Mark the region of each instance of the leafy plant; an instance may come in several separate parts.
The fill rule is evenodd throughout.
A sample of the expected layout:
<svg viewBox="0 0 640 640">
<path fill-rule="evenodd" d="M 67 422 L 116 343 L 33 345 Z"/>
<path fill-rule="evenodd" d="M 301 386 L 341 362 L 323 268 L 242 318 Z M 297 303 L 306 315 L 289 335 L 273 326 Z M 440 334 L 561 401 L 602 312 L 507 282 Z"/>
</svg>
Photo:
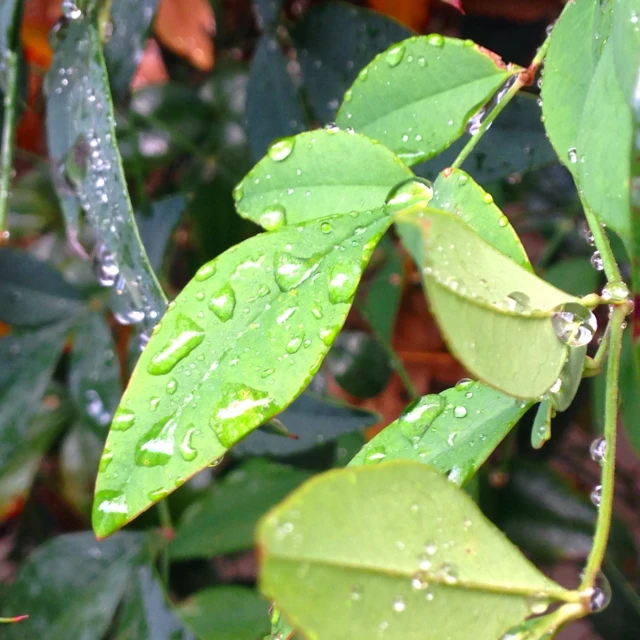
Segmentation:
<svg viewBox="0 0 640 640">
<path fill-rule="evenodd" d="M 293 26 L 279 2 L 256 2 L 261 33 L 250 69 L 223 62 L 197 89 L 177 82 L 127 95 L 133 73 L 121 31 L 131 9 L 131 47 L 142 47 L 156 3 L 88 1 L 64 6 L 45 83 L 51 176 L 69 251 L 53 232 L 49 264 L 18 248 L 0 249 L 1 320 L 10 327 L 0 344 L 5 366 L 0 374 L 0 494 L 5 512 L 28 495 L 42 458 L 58 445 L 62 496 L 82 520 L 90 515 L 94 533 L 65 534 L 47 541 L 24 561 L 1 609 L 8 623 L 24 610 L 30 618 L 8 628 L 8 637 L 221 638 L 470 638 L 550 638 L 567 623 L 604 610 L 610 599 L 602 570 L 612 565 L 618 590 L 634 592 L 617 566 L 635 551 L 621 523 L 612 528 L 619 394 L 632 442 L 640 362 L 640 317 L 632 302 L 640 296 L 638 109 L 640 2 L 569 1 L 528 66 L 510 64 L 470 39 L 413 34 L 379 14 L 335 3 L 312 8 Z M 597 376 L 603 430 L 590 449 L 602 476 L 590 495 L 598 517 L 556 479 L 533 465 L 523 469 L 571 508 L 536 503 L 538 516 L 490 507 L 483 484 L 513 463 L 516 427 L 537 404 L 529 436 L 532 448 L 541 449 L 579 403 L 582 380 Z M 499 201 L 524 173 L 553 160 L 544 132 L 578 189 L 573 213 L 585 216 L 593 266 L 607 277 L 603 288 L 585 286 L 593 273 L 569 282 L 584 262 L 571 258 L 541 278 Z M 400 302 L 404 252 L 410 257 L 447 347 L 471 377 L 437 393 L 419 394 L 392 342 Z M 0 10 L 1 89 L 4 95 L 0 228 L 10 207 L 20 211 L 21 177 L 9 195 L 18 102 L 20 3 L 8 1 Z M 327 376 L 358 399 L 376 396 L 386 387 L 393 369 L 413 399 L 396 419 L 365 442 L 360 433 L 377 415 L 327 396 Z M 256 538 L 259 588 L 272 611 L 253 589 L 224 581 L 206 560 L 250 551 Z M 533 555 L 587 559 L 578 587 L 566 589 L 540 572 L 514 543 Z M 580 547 L 574 554 L 522 533 L 528 521 L 556 528 Z M 200 236 L 176 262 L 171 235 L 185 207 Z M 283 46 L 300 49 L 302 91 L 293 80 Z M 544 267 L 573 225 L 559 224 L 538 267 Z M 610 311 L 596 351 L 587 352 L 598 331 L 601 306 Z M 345 56 L 330 47 L 332 26 L 349 44 Z M 247 143 L 237 100 L 246 84 Z M 543 131 L 539 106 L 528 91 L 540 74 Z M 498 448 L 505 461 L 488 476 L 488 460 Z M 357 311 L 364 322 L 356 331 L 346 320 Z M 161 186 L 149 197 L 144 179 L 151 177 Z M 173 608 L 164 592 L 188 596 Z M 127 524 L 149 531 L 118 532 Z M 185 103 L 198 117 L 178 113 Z M 595 520 L 592 544 L 584 540 Z M 211 133 L 212 117 L 224 124 Z"/>
</svg>

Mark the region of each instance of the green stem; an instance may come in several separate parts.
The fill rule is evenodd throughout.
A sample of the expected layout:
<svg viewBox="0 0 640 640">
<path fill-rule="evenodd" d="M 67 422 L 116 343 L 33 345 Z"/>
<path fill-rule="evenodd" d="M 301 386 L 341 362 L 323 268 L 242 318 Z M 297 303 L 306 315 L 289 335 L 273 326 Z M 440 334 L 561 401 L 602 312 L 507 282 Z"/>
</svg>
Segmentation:
<svg viewBox="0 0 640 640">
<path fill-rule="evenodd" d="M 164 499 L 157 503 L 158 513 L 162 527 L 166 530 L 167 534 L 173 534 L 174 529 L 169 508 L 166 499 Z M 161 555 L 161 576 L 164 584 L 168 589 L 169 583 L 169 571 L 170 559 L 167 545 L 165 545 L 162 550 Z"/>
<path fill-rule="evenodd" d="M 522 87 L 531 83 L 538 69 L 544 60 L 550 44 L 550 36 L 547 36 L 528 68 L 520 72 L 512 86 L 506 92 L 489 113 L 485 117 L 480 126 L 478 131 L 471 137 L 451 166 L 451 168 L 460 168 L 469 155 L 497 117 L 504 109 L 514 96 L 519 92 Z"/>
<path fill-rule="evenodd" d="M 12 171 L 16 121 L 16 103 L 18 79 L 18 54 L 11 50 L 7 50 L 4 55 L 4 61 L 6 72 L 6 91 L 4 97 L 4 119 L 0 157 L 0 242 L 6 237 L 5 231 Z"/>
<path fill-rule="evenodd" d="M 374 335 L 386 351 L 392 366 L 398 375 L 412 401 L 420 397 L 420 396 L 413 382 L 400 357 L 391 344 L 374 331 Z"/>
<path fill-rule="evenodd" d="M 604 436 L 606 440 L 606 452 L 602 465 L 601 496 L 593 544 L 588 558 L 581 585 L 580 590 L 592 589 L 603 562 L 610 530 L 613 508 L 618 400 L 619 370 L 624 320 L 629 310 L 628 305 L 622 305 L 614 308 L 610 322 L 611 328 L 610 336 L 609 355 L 607 365 L 604 428 Z"/>
</svg>

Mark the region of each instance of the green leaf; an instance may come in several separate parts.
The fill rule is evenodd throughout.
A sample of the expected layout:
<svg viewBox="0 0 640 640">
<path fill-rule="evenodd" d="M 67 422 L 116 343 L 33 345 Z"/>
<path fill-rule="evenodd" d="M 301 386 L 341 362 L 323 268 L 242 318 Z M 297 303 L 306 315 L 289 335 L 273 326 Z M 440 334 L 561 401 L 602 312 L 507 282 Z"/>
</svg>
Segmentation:
<svg viewBox="0 0 640 640">
<path fill-rule="evenodd" d="M 34 426 L 32 420 L 37 411 L 63 347 L 68 328 L 67 324 L 57 324 L 32 332 L 15 332 L 0 340 L 0 406 L 0 469 L 5 469 L 31 436 Z"/>
<path fill-rule="evenodd" d="M 267 612 L 268 605 L 251 589 L 235 586 L 208 588 L 196 593 L 180 604 L 176 610 L 185 623 L 193 629 L 201 640 L 257 640 L 268 632 L 269 626 Z"/>
<path fill-rule="evenodd" d="M 103 273 L 102 283 L 114 286 L 111 304 L 115 315 L 123 323 L 138 323 L 150 330 L 165 310 L 166 299 L 146 256 L 138 234 L 116 140 L 115 119 L 99 34 L 96 27 L 86 19 L 71 20 L 60 32 L 51 67 L 46 78 L 47 92 L 47 137 L 57 191 L 62 203 L 68 202 L 70 192 L 82 205 L 86 220 L 96 236 L 94 259 L 98 271 Z"/>
<path fill-rule="evenodd" d="M 530 614 L 533 595 L 539 606 L 541 598 L 563 598 L 566 592 L 540 573 L 484 516 L 469 497 L 429 467 L 407 461 L 328 472 L 306 483 L 265 517 L 259 526 L 258 540 L 261 548 L 260 588 L 298 629 L 308 637 L 362 640 L 378 637 L 381 628 L 385 638 L 409 640 L 425 638 L 425 628 L 433 638 L 462 637 L 473 627 L 475 640 L 493 640 Z"/>
<path fill-rule="evenodd" d="M 595 0 L 585 0 L 577 2 L 568 2 L 563 12 L 553 28 L 549 49 L 546 57 L 541 95 L 543 102 L 544 123 L 551 142 L 563 164 L 576 176 L 578 172 L 578 154 L 576 150 L 581 119 L 596 63 L 592 50 L 592 38 L 595 12 L 597 7 Z"/>
<path fill-rule="evenodd" d="M 77 324 L 69 374 L 69 390 L 78 407 L 80 415 L 103 439 L 122 395 L 121 384 L 121 372 L 111 331 L 102 312 L 90 311 Z"/>
<path fill-rule="evenodd" d="M 549 394 L 546 394 L 543 398 L 538 407 L 532 428 L 531 437 L 531 446 L 535 449 L 540 449 L 551 437 L 551 422 L 553 415 L 553 406 Z"/>
<path fill-rule="evenodd" d="M 532 271 L 531 264 L 518 236 L 506 217 L 493 201 L 493 197 L 483 189 L 464 171 L 457 169 L 452 169 L 440 174 L 433 185 L 433 200 L 429 203 L 431 207 L 456 214 L 488 243 L 528 271 Z"/>
<path fill-rule="evenodd" d="M 274 139 L 295 134 L 305 130 L 306 126 L 306 117 L 296 88 L 287 68 L 287 61 L 282 52 L 279 43 L 273 36 L 265 34 L 260 37 L 251 65 L 246 93 L 246 114 L 251 152 L 256 160 L 265 154 L 269 145 Z"/>
<path fill-rule="evenodd" d="M 203 266 L 173 303 L 140 358 L 113 422 L 103 457 L 105 470 L 99 474 L 92 523 L 100 538 L 113 532 L 226 452 L 243 437 L 287 407 L 312 379 L 346 318 L 362 272 L 376 244 L 393 220 L 381 210 L 334 216 L 256 236 Z M 264 365 L 257 367 L 257 356 Z"/>
<path fill-rule="evenodd" d="M 626 99 L 628 104 L 633 107 L 637 84 L 638 74 L 638 69 L 640 65 L 640 32 L 639 25 L 640 7 L 637 0 L 618 0 L 614 3 L 613 14 L 612 33 L 611 37 L 614 51 L 614 63 L 617 80 Z"/>
<path fill-rule="evenodd" d="M 375 55 L 385 50 L 393 44 L 410 36 L 411 30 L 379 13 L 343 3 L 334 2 L 313 6 L 307 11 L 291 33 L 303 74 L 303 82 L 316 118 L 323 124 L 333 121 L 345 91 L 356 80 L 359 70 L 368 64 Z"/>
<path fill-rule="evenodd" d="M 621 412 L 626 434 L 636 453 L 640 455 L 640 392 L 640 377 L 634 357 L 631 331 L 626 331 L 623 337 L 623 343 L 621 357 L 620 378 Z"/>
<path fill-rule="evenodd" d="M 111 91 L 118 102 L 127 96 L 133 76 L 142 58 L 147 38 L 158 4 L 158 0 L 119 0 L 111 5 L 110 10 L 111 34 L 105 45 L 104 50 Z"/>
<path fill-rule="evenodd" d="M 151 565 L 145 564 L 134 569 L 123 598 L 122 608 L 113 638 L 117 640 L 139 640 L 145 638 L 156 640 L 194 640 L 194 636 L 184 625 L 168 601 L 161 583 Z"/>
<path fill-rule="evenodd" d="M 6 247 L 0 250 L 0 298 L 4 301 L 0 307 L 0 320 L 12 325 L 32 327 L 62 320 L 79 313 L 84 305 L 81 294 L 75 287 L 64 279 L 61 273 L 50 265 L 36 258 L 28 252 Z"/>
<path fill-rule="evenodd" d="M 579 184 L 582 188 L 585 200 L 598 217 L 627 241 L 631 234 L 631 222 L 629 198 L 630 165 L 629 161 L 633 131 L 631 113 L 616 79 L 614 64 L 613 40 L 609 40 L 604 49 L 585 100 L 577 143 Z"/>
<path fill-rule="evenodd" d="M 578 297 L 585 296 L 596 291 L 602 277 L 600 273 L 594 269 L 585 257 L 579 258 L 569 258 L 559 261 L 548 268 L 544 273 L 545 280 L 554 286 L 558 288 L 562 287 L 567 292 Z"/>
<path fill-rule="evenodd" d="M 452 352 L 472 374 L 499 390 L 522 399 L 536 399 L 547 391 L 556 381 L 566 360 L 568 347 L 558 338 L 551 319 L 557 307 L 576 299 L 546 283 L 505 256 L 484 240 L 456 215 L 426 208 L 421 213 L 401 216 L 399 220 L 399 232 L 421 269 L 431 309 Z M 592 336 L 595 318 L 587 314 L 589 327 Z M 421 239 L 416 238 L 416 225 L 422 235 Z"/>
<path fill-rule="evenodd" d="M 399 419 L 389 425 L 363 447 L 351 462 L 350 466 L 377 464 L 383 461 L 406 459 L 426 464 L 448 475 L 450 481 L 459 485 L 465 485 L 532 404 L 518 401 L 478 382 L 463 380 L 455 387 L 448 389 L 437 395 L 428 395 L 409 405 Z"/>
<path fill-rule="evenodd" d="M 484 183 L 523 173 L 547 165 L 556 160 L 556 154 L 547 137 L 544 126 L 541 121 L 541 109 L 533 95 L 520 92 L 512 99 L 477 143 L 462 166 L 478 182 Z M 445 169 L 451 166 L 471 136 L 466 134 L 437 156 L 414 168 L 416 174 L 432 180 Z"/>
<path fill-rule="evenodd" d="M 8 640 L 30 638 L 49 640 L 60 638 L 101 638 L 107 632 L 116 608 L 131 574 L 133 563 L 145 553 L 144 537 L 138 534 L 122 533 L 98 546 L 92 533 L 86 532 L 60 536 L 39 547 L 21 566 L 17 577 L 3 601 L 2 611 L 10 614 L 17 609 L 26 610 L 30 616 L 23 623 L 3 629 L 3 637 Z"/>
<path fill-rule="evenodd" d="M 564 411 L 568 409 L 576 395 L 581 382 L 587 349 L 586 344 L 585 346 L 570 348 L 566 362 L 560 374 L 559 379 L 560 388 L 552 392 L 553 408 L 559 411 Z"/>
<path fill-rule="evenodd" d="M 349 330 L 340 333 L 326 359 L 325 366 L 343 390 L 356 398 L 365 399 L 374 397 L 383 391 L 389 382 L 392 370 L 386 350 L 375 338 L 362 331 Z"/>
<path fill-rule="evenodd" d="M 207 558 L 252 548 L 254 543 L 254 532 L 258 519 L 312 474 L 308 472 L 258 459 L 249 462 L 227 474 L 222 481 L 209 488 L 206 494 L 186 510 L 177 526 L 175 539 L 169 544 L 169 551 L 173 559 Z"/>
<path fill-rule="evenodd" d="M 509 78 L 521 71 L 519 67 L 507 68 L 498 57 L 470 42 L 433 34 L 411 38 L 395 45 L 379 55 L 359 73 L 358 78 L 347 92 L 335 120 L 340 127 L 350 127 L 384 144 L 408 164 L 415 164 L 436 155 L 462 135 L 471 116 L 490 99 Z"/>
<path fill-rule="evenodd" d="M 343 131 L 317 130 L 282 140 L 272 145 L 268 153 L 247 175 L 234 192 L 238 212 L 269 230 L 287 224 L 291 225 L 325 216 L 332 213 L 345 213 L 365 210 L 383 205 L 390 190 L 398 183 L 412 177 L 412 172 L 387 149 L 364 136 Z"/>
<path fill-rule="evenodd" d="M 350 405 L 344 402 L 305 391 L 276 418 L 298 439 L 278 437 L 257 429 L 236 445 L 233 450 L 234 455 L 258 455 L 287 456 L 308 451 L 318 446 L 335 440 L 345 434 L 361 430 L 378 422 L 379 418 L 377 414 L 362 408 Z"/>
</svg>

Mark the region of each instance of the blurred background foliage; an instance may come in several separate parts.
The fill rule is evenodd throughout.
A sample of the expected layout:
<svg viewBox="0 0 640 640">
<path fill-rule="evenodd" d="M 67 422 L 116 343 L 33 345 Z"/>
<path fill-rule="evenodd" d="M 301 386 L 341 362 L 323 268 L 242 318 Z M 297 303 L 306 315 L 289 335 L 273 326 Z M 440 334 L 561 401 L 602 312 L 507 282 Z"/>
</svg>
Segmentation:
<svg viewBox="0 0 640 640">
<path fill-rule="evenodd" d="M 274 421 L 245 439 L 220 465 L 203 471 L 167 499 L 172 526 L 153 509 L 99 546 L 88 529 L 93 486 L 104 438 L 138 352 L 131 327 L 119 323 L 108 309 L 80 223 L 78 237 L 68 236 L 52 179 L 44 125 L 47 96 L 42 81 L 52 59 L 49 31 L 61 27 L 61 0 L 26 0 L 22 6 L 20 108 L 9 218 L 10 235 L 0 254 L 0 615 L 30 614 L 29 621 L 1 629 L 6 638 L 117 638 L 254 640 L 269 633 L 268 606 L 255 591 L 254 527 L 258 517 L 314 473 L 347 463 L 364 442 L 397 417 L 411 398 L 406 382 L 395 370 L 401 361 L 418 394 L 438 393 L 466 375 L 449 354 L 427 310 L 417 274 L 392 237 L 386 238 L 375 254 L 347 326 L 307 392 Z M 558 0 L 374 0 L 349 3 L 305 0 L 114 0 L 102 26 L 115 110 L 117 138 L 143 242 L 169 299 L 175 296 L 201 265 L 259 230 L 234 212 L 232 189 L 275 138 L 331 123 L 344 93 L 364 65 L 392 43 L 415 33 L 437 32 L 472 39 L 511 62 L 526 65 L 564 4 Z M 600 379 L 584 380 L 573 408 L 555 418 L 553 439 L 538 453 L 530 448 L 531 415 L 526 415 L 479 473 L 471 491 L 487 514 L 535 561 L 561 582 L 574 579 L 589 550 L 596 512 L 586 497 L 598 478 L 598 465 L 589 458 L 589 444 L 599 431 L 602 400 Z M 544 133 L 535 85 L 511 103 L 476 149 L 465 168 L 491 193 L 517 229 L 536 268 L 546 279 L 579 296 L 595 290 L 604 279 L 590 264 L 591 246 L 579 219 L 580 207 L 569 173 L 557 162 Z M 616 521 L 605 568 L 614 596 L 609 608 L 564 632 L 563 638 L 636 639 L 640 625 L 640 605 L 637 545 L 640 532 L 640 406 L 635 383 L 623 361 L 622 389 L 624 429 L 616 491 Z M 463 140 L 418 169 L 430 179 L 452 161 Z M 616 251 L 625 265 L 624 249 L 616 244 Z"/>
</svg>

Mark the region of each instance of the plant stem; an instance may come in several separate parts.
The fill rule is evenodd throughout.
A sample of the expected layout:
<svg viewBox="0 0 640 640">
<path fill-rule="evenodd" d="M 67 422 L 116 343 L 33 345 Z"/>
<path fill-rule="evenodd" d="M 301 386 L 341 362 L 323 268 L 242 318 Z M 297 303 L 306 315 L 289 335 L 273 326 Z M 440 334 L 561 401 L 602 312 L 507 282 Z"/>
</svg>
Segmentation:
<svg viewBox="0 0 640 640">
<path fill-rule="evenodd" d="M 15 51 L 7 50 L 4 55 L 4 61 L 6 72 L 6 90 L 3 103 L 4 111 L 4 119 L 0 157 L 0 243 L 6 237 L 5 230 L 12 170 L 16 120 L 16 104 L 18 77 L 18 56 Z"/>
<path fill-rule="evenodd" d="M 580 588 L 582 590 L 592 589 L 603 562 L 609 535 L 613 508 L 618 400 L 619 394 L 618 387 L 621 349 L 624 320 L 629 310 L 628 305 L 622 305 L 614 308 L 610 322 L 611 326 L 609 352 L 607 365 L 604 428 L 604 435 L 606 439 L 606 452 L 602 464 L 601 497 L 592 548 L 590 552 Z"/>
<path fill-rule="evenodd" d="M 581 197 L 584 213 L 596 247 L 601 256 L 606 276 L 608 281 L 621 281 L 622 277 L 613 253 L 607 236 L 595 213 L 588 205 L 585 200 Z"/>
<path fill-rule="evenodd" d="M 451 166 L 451 168 L 460 168 L 469 155 L 497 117 L 522 87 L 530 84 L 543 61 L 550 45 L 550 36 L 547 36 L 528 68 L 520 72 L 513 83 L 485 117 L 480 126 L 478 131 L 471 137 Z"/>
<path fill-rule="evenodd" d="M 168 535 L 172 535 L 174 530 L 170 512 L 166 499 L 162 499 L 157 505 L 161 525 Z M 161 553 L 161 577 L 166 588 L 169 584 L 169 567 L 170 561 L 167 546 L 165 545 Z"/>
</svg>

